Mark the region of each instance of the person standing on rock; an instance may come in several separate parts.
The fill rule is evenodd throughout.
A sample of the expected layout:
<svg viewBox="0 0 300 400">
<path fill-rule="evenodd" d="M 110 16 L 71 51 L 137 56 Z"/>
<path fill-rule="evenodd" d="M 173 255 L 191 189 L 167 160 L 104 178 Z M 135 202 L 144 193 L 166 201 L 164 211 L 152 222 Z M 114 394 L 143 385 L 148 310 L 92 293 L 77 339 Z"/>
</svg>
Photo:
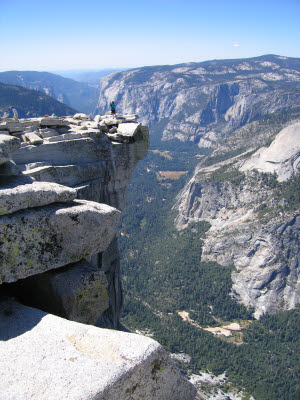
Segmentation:
<svg viewBox="0 0 300 400">
<path fill-rule="evenodd" d="M 18 121 L 18 113 L 16 109 L 12 106 L 10 107 L 13 113 L 13 117 L 15 121 Z"/>
<path fill-rule="evenodd" d="M 116 114 L 116 110 L 114 101 L 113 100 L 110 104 L 111 112 L 112 115 L 115 115 Z"/>
</svg>

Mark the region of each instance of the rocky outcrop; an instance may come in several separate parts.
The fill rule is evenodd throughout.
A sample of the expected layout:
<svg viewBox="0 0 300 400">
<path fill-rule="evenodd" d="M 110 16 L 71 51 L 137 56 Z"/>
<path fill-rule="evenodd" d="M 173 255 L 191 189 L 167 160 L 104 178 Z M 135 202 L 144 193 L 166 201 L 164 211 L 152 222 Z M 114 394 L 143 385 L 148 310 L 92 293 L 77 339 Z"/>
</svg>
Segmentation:
<svg viewBox="0 0 300 400">
<path fill-rule="evenodd" d="M 137 115 L 120 116 L 119 114 L 113 117 L 110 115 L 98 116 L 93 120 L 84 114 L 77 114 L 72 117 L 60 118 L 53 117 L 25 120 L 20 120 L 21 129 L 17 133 L 13 132 L 22 141 L 21 146 L 14 154 L 14 160 L 21 172 L 23 177 L 34 181 L 34 185 L 30 182 L 30 190 L 35 196 L 30 195 L 28 188 L 26 188 L 26 195 L 31 203 L 33 196 L 38 202 L 42 201 L 34 191 L 40 181 L 49 183 L 47 195 L 44 191 L 44 197 L 49 198 L 50 188 L 54 183 L 67 186 L 76 193 L 77 199 L 86 199 L 94 202 L 109 204 L 121 211 L 125 205 L 125 196 L 127 183 L 138 160 L 144 157 L 148 147 L 147 143 L 148 133 L 147 129 L 140 124 L 135 122 Z M 90 249 L 88 254 L 91 260 L 92 265 L 111 263 L 105 272 L 108 280 L 108 293 L 110 304 L 104 315 L 100 316 L 101 326 L 118 328 L 122 296 L 120 286 L 119 263 L 118 252 L 113 240 L 111 245 L 116 258 L 112 257 L 105 259 L 107 252 L 96 255 L 94 250 Z M 33 132 L 41 139 L 41 143 L 37 144 L 30 143 L 27 132 Z M 12 124 L 11 120 L 2 120 L 5 126 Z M 116 134 L 109 134 L 110 130 L 116 130 Z M 77 259 L 70 259 L 69 262 L 79 261 L 78 256 Z M 32 203 L 31 208 L 39 204 Z M 94 235 L 91 230 L 91 238 Z M 18 191 L 22 190 L 18 187 Z"/>
<path fill-rule="evenodd" d="M 57 295 L 59 306 L 49 308 L 50 311 L 69 318 L 82 321 L 82 312 L 75 313 L 73 309 L 78 293 L 85 293 L 89 286 L 85 282 L 93 280 L 103 288 L 105 303 L 104 309 L 96 308 L 91 319 L 85 317 L 85 322 L 92 323 L 98 322 L 101 326 L 118 328 L 122 298 L 120 280 L 118 250 L 114 238 L 119 220 L 120 212 L 124 207 L 126 186 L 137 161 L 145 156 L 147 150 L 148 130 L 136 121 L 137 115 L 120 116 L 100 115 L 94 120 L 84 114 L 77 114 L 72 117 L 61 118 L 51 117 L 21 120 L 17 122 L 7 119 L 0 120 L 0 133 L 2 158 L 2 181 L 0 203 L 0 234 L 1 282 L 9 283 L 14 282 L 22 286 L 22 292 L 29 293 L 28 287 L 40 280 L 39 287 L 45 287 L 45 279 L 50 279 L 44 296 L 42 289 L 37 304 L 45 304 L 44 309 L 48 310 L 49 302 L 45 297 Z M 79 286 L 74 282 L 70 293 L 67 298 L 73 305 L 64 305 L 64 290 L 57 291 L 53 282 L 59 282 L 57 274 L 37 275 L 70 265 L 76 265 L 76 276 L 82 276 Z M 10 177 L 4 170 L 9 163 L 13 163 L 15 171 Z M 84 258 L 89 262 L 82 268 L 77 265 Z M 117 138 L 109 136 L 112 129 L 116 130 Z M 29 303 L 35 305 L 33 301 L 38 295 L 31 295 Z M 110 255 L 109 247 L 113 249 L 114 256 Z M 96 275 L 95 268 L 102 271 Z M 105 316 L 101 317 L 105 310 Z"/>
<path fill-rule="evenodd" d="M 126 185 L 137 161 L 147 154 L 148 129 L 135 122 L 136 116 L 98 116 L 95 121 L 81 113 L 73 117 L 63 118 L 50 117 L 31 120 L 21 120 L 16 127 L 11 120 L 1 120 L 4 133 L 0 134 L 1 169 L 0 187 L 0 399 L 26 398 L 87 399 L 191 399 L 195 398 L 195 389 L 179 372 L 171 360 L 157 342 L 141 336 L 101 329 L 97 327 L 119 328 L 122 294 L 116 233 L 121 211 L 124 206 Z"/>
<path fill-rule="evenodd" d="M 0 165 L 7 162 L 11 157 L 11 153 L 19 147 L 19 140 L 7 134 L 1 134 L 0 137 Z"/>
<path fill-rule="evenodd" d="M 55 183 L 33 182 L 29 179 L 14 179 L 11 184 L 1 187 L 0 210 L 0 215 L 10 214 L 20 210 L 37 207 L 59 202 L 71 202 L 76 199 L 77 194 L 75 189 L 69 188 Z"/>
<path fill-rule="evenodd" d="M 200 164 L 196 169 L 194 176 L 178 196 L 174 207 L 179 211 L 176 221 L 178 229 L 185 228 L 190 222 L 207 221 L 212 224 L 205 237 L 202 253 L 202 261 L 214 261 L 225 267 L 234 266 L 232 295 L 246 306 L 254 309 L 257 318 L 266 313 L 274 313 L 283 309 L 293 309 L 300 299 L 299 273 L 299 243 L 300 221 L 299 207 L 293 195 L 289 198 L 289 191 L 297 189 L 290 186 L 282 186 L 281 181 L 288 185 L 291 179 L 299 174 L 299 150 L 297 146 L 298 136 L 298 125 L 291 125 L 279 133 L 268 149 L 261 149 L 251 157 L 246 153 L 231 159 L 206 167 Z M 269 173 L 278 172 L 277 179 Z"/>
<path fill-rule="evenodd" d="M 119 221 L 120 212 L 109 206 L 89 201 L 77 200 L 65 206 L 60 204 L 14 213 L 7 216 L 2 216 L 0 222 L 1 282 L 11 282 L 52 269 L 58 268 L 91 256 L 95 253 L 105 250 L 113 238 L 115 234 Z"/>
<path fill-rule="evenodd" d="M 49 311 L 66 318 L 94 324 L 105 310 L 114 312 L 116 308 L 121 307 L 121 299 L 115 308 L 110 307 L 107 276 L 97 263 L 83 262 L 82 259 L 100 259 L 99 254 L 106 250 L 114 238 L 120 217 L 120 211 L 108 205 L 76 198 L 78 194 L 77 189 L 50 182 L 39 182 L 32 179 L 29 174 L 23 174 L 11 158 L 19 147 L 26 151 L 27 147 L 23 134 L 30 129 L 38 134 L 40 128 L 51 123 L 58 129 L 62 126 L 67 127 L 66 121 L 53 118 L 50 122 L 44 119 L 15 123 L 10 120 L 3 120 L 1 125 L 7 129 L 7 133 L 0 134 L 0 152 L 4 155 L 2 159 L 0 186 L 0 299 L 2 295 L 14 296 L 29 304 Z M 119 322 L 113 314 L 111 318 L 117 327 Z M 120 279 L 116 273 L 114 279 Z M 43 138 L 39 146 L 43 146 Z"/>
<path fill-rule="evenodd" d="M 258 170 L 259 172 L 274 173 L 278 175 L 278 181 L 285 181 L 293 177 L 298 172 L 300 161 L 300 123 L 291 125 L 282 130 L 268 148 L 261 148 L 248 160 L 240 167 L 240 171 Z"/>
</svg>

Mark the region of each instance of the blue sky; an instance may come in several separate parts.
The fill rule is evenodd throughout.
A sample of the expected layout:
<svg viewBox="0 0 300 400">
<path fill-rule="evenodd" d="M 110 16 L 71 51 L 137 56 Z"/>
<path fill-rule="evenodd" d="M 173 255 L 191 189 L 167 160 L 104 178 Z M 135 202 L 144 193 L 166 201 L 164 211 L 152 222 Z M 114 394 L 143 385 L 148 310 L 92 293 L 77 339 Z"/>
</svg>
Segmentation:
<svg viewBox="0 0 300 400">
<path fill-rule="evenodd" d="M 39 1 L 25 0 L 0 0 L 0 45 L 1 51 L 0 70 L 46 70 L 120 68 L 162 64 L 169 64 L 214 59 L 251 57 L 266 54 L 276 54 L 293 57 L 300 57 L 300 0 L 205 0 L 149 0 L 107 1 L 97 0 L 74 1 L 66 0 Z"/>
</svg>

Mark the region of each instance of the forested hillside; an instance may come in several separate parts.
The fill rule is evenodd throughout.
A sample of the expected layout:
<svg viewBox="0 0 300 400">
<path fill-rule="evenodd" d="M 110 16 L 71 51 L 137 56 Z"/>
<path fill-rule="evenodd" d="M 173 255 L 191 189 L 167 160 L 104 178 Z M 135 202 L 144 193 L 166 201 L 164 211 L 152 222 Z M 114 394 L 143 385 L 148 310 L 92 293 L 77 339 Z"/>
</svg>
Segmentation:
<svg viewBox="0 0 300 400">
<path fill-rule="evenodd" d="M 5 72 L 0 72 L 0 82 L 11 85 L 17 85 L 29 89 L 35 90 L 46 94 L 76 110 L 89 114 L 94 111 L 99 94 L 99 90 L 98 88 L 83 82 L 78 82 L 71 79 L 47 72 L 29 71 L 7 71 Z"/>
<path fill-rule="evenodd" d="M 233 267 L 227 269 L 213 262 L 201 262 L 201 249 L 205 233 L 210 225 L 206 223 L 190 224 L 187 229 L 178 232 L 173 225 L 176 213 L 172 208 L 177 193 L 183 186 L 190 172 L 177 179 L 162 179 L 159 171 L 164 170 L 187 171 L 193 168 L 191 153 L 181 151 L 179 154 L 164 150 L 160 153 L 151 151 L 146 160 L 142 161 L 135 172 L 128 191 L 127 208 L 122 223 L 119 241 L 122 259 L 123 283 L 125 299 L 123 323 L 131 329 L 150 333 L 172 353 L 184 352 L 193 358 L 190 364 L 181 364 L 183 371 L 197 373 L 201 370 L 220 374 L 226 371 L 230 381 L 239 387 L 243 387 L 257 399 L 295 399 L 300 394 L 297 390 L 297 376 L 299 372 L 299 337 L 300 315 L 299 310 L 283 312 L 274 316 L 266 316 L 254 322 L 251 310 L 235 302 L 230 295 L 232 284 L 231 273 Z M 190 317 L 195 323 L 203 328 L 221 326 L 238 320 L 244 331 L 235 333 L 231 337 L 215 336 L 182 320 L 177 312 L 188 311 Z M 178 157 L 176 164 L 174 160 L 175 153 Z"/>
<path fill-rule="evenodd" d="M 40 117 L 46 114 L 51 115 L 53 113 L 58 116 L 72 115 L 76 113 L 76 110 L 62 103 L 43 93 L 34 90 L 30 90 L 22 87 L 0 83 L 0 110 L 1 116 L 6 113 L 10 113 L 11 118 L 12 114 L 9 107 L 13 105 L 17 109 L 19 117 L 20 118 Z"/>
</svg>

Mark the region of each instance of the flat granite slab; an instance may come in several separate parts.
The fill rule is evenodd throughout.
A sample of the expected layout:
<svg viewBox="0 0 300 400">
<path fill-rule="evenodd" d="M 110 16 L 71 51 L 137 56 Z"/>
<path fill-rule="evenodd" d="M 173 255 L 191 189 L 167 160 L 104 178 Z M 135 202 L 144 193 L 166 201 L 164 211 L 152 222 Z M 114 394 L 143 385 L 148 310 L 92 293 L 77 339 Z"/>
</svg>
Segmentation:
<svg viewBox="0 0 300 400">
<path fill-rule="evenodd" d="M 54 183 L 46 182 L 35 182 L 20 184 L 18 180 L 15 184 L 0 187 L 0 215 L 10 214 L 20 210 L 48 205 L 53 203 L 62 202 L 71 202 L 76 199 L 76 190 L 71 188 Z"/>
<path fill-rule="evenodd" d="M 66 320 L 20 304 L 11 299 L 0 302 L 0 400 L 69 400 L 188 400 L 195 399 L 196 390 L 180 373 L 171 359 L 157 342 L 144 336 L 99 328 Z"/>
<path fill-rule="evenodd" d="M 96 252 L 104 251 L 112 240 L 115 234 L 120 218 L 120 211 L 107 205 L 85 200 L 75 200 L 71 203 L 58 203 L 43 207 L 28 209 L 20 211 L 0 217 L 0 282 L 13 282 L 26 277 L 64 266 L 90 256 Z"/>
</svg>

